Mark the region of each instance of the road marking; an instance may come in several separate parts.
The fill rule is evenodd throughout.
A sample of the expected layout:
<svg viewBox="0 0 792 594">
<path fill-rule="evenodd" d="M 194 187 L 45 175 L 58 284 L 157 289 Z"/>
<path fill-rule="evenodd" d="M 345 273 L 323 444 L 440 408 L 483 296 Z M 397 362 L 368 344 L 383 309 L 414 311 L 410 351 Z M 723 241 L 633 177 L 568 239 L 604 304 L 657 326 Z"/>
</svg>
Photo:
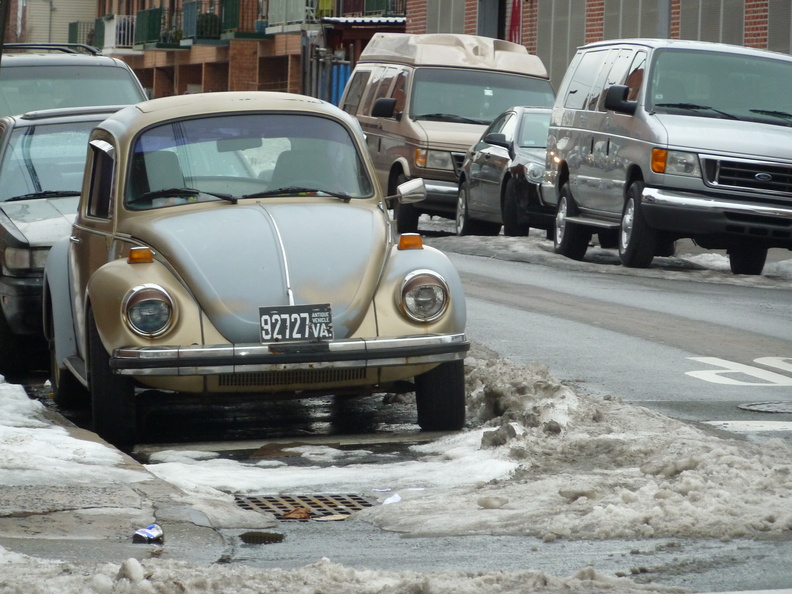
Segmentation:
<svg viewBox="0 0 792 594">
<path fill-rule="evenodd" d="M 715 366 L 722 369 L 701 370 L 685 372 L 689 376 L 713 383 L 729 385 L 752 386 L 792 386 L 792 377 L 786 376 L 756 367 L 714 357 L 691 357 L 687 359 Z M 790 359 L 779 357 L 765 357 L 756 360 L 756 362 L 763 363 L 781 369 L 792 370 L 792 365 L 785 363 Z M 736 375 L 754 378 L 761 381 L 747 381 L 730 376 Z"/>
<path fill-rule="evenodd" d="M 763 432 L 792 432 L 792 422 L 780 421 L 705 421 L 706 424 L 728 431 L 740 433 Z"/>
</svg>

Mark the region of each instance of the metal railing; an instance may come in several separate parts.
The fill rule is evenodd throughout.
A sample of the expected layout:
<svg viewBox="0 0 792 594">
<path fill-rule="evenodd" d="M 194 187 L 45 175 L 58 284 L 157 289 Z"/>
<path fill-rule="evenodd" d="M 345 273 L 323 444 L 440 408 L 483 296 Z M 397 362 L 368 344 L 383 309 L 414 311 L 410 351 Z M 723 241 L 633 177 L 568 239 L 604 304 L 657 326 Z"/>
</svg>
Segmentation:
<svg viewBox="0 0 792 594">
<path fill-rule="evenodd" d="M 94 23 L 87 21 L 77 21 L 68 23 L 68 43 L 78 43 L 92 45 L 98 47 L 103 47 L 98 43 L 94 28 Z"/>
<path fill-rule="evenodd" d="M 193 0 L 183 2 L 183 35 L 185 38 L 202 39 L 219 39 L 222 30 L 220 12 L 220 2 L 217 0 Z"/>
</svg>

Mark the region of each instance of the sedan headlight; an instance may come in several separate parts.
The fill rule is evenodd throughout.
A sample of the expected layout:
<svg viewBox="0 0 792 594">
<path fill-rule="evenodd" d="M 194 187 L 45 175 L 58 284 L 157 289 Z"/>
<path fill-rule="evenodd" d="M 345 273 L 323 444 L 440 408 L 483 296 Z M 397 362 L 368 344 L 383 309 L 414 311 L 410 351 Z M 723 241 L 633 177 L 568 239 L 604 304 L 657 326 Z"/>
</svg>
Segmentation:
<svg viewBox="0 0 792 594">
<path fill-rule="evenodd" d="M 432 271 L 424 270 L 419 270 L 411 273 L 404 279 L 401 289 L 401 299 L 402 309 L 409 318 L 419 322 L 430 322 L 439 318 L 447 309 L 449 298 L 448 286 L 444 279 Z"/>
<path fill-rule="evenodd" d="M 152 284 L 147 284 L 134 287 L 125 296 L 122 307 L 124 321 L 132 331 L 141 336 L 151 338 L 160 336 L 168 331 L 172 327 L 175 320 L 175 310 L 173 301 L 169 294 L 160 286 Z"/>
<path fill-rule="evenodd" d="M 5 250 L 5 267 L 11 271 L 43 271 L 45 264 L 49 248 L 21 248 L 7 247 Z"/>
<path fill-rule="evenodd" d="M 661 149 L 653 149 L 652 154 L 652 170 L 657 173 L 701 177 L 701 171 L 699 166 L 698 155 L 694 153 Z"/>
<path fill-rule="evenodd" d="M 532 163 L 526 167 L 525 175 L 527 180 L 532 183 L 537 184 L 541 182 L 544 176 L 545 168 L 537 163 Z"/>
<path fill-rule="evenodd" d="M 422 168 L 449 170 L 454 170 L 454 161 L 450 152 L 421 149 L 416 149 L 415 154 L 415 166 Z"/>
</svg>

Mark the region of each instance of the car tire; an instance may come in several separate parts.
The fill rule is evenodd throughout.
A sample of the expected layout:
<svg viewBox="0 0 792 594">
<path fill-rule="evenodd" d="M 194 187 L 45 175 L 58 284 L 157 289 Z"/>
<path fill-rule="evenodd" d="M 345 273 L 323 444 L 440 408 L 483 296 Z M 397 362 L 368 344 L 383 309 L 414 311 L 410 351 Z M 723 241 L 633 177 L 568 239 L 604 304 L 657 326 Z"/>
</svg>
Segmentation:
<svg viewBox="0 0 792 594">
<path fill-rule="evenodd" d="M 415 208 L 413 204 L 407 204 L 401 203 L 396 197 L 393 201 L 393 215 L 396 222 L 396 228 L 398 233 L 417 233 L 420 214 Z M 403 174 L 398 174 L 395 180 L 393 193 L 395 193 L 395 188 L 410 180 Z"/>
<path fill-rule="evenodd" d="M 88 326 L 88 378 L 91 400 L 94 432 L 110 443 L 119 447 L 133 446 L 137 437 L 137 420 L 134 396 L 134 381 L 128 377 L 114 374 L 109 364 L 110 358 L 100 338 L 92 310 L 89 309 L 87 318 Z"/>
<path fill-rule="evenodd" d="M 766 261 L 768 251 L 767 248 L 750 246 L 740 246 L 728 250 L 731 270 L 733 274 L 742 275 L 761 275 Z"/>
<path fill-rule="evenodd" d="M 643 215 L 641 203 L 641 197 L 644 186 L 643 182 L 639 180 L 634 182 L 629 186 L 622 214 L 619 237 L 619 254 L 623 266 L 634 268 L 647 268 L 651 263 L 658 248 L 658 232 L 648 225 Z"/>
<path fill-rule="evenodd" d="M 577 210 L 569 186 L 565 183 L 560 189 L 555 221 L 555 230 L 553 239 L 555 253 L 559 254 L 571 259 L 580 261 L 584 257 L 591 239 L 591 233 L 585 227 L 569 221 L 568 218 L 577 215 Z"/>
<path fill-rule="evenodd" d="M 56 358 L 55 353 L 54 340 L 49 340 L 49 347 L 50 369 L 50 381 L 52 389 L 52 399 L 59 408 L 68 409 L 78 409 L 87 408 L 90 404 L 89 392 L 85 388 L 68 369 L 59 367 Z"/>
<path fill-rule="evenodd" d="M 464 360 L 459 360 L 440 364 L 431 370 L 415 377 L 415 389 L 418 423 L 422 430 L 430 431 L 435 430 L 457 430 L 463 428 L 465 421 L 465 387 Z"/>
<path fill-rule="evenodd" d="M 519 223 L 519 212 L 518 185 L 514 178 L 509 178 L 506 184 L 502 211 L 503 231 L 506 236 L 513 236 L 522 237 L 527 236 L 530 228 L 530 223 Z"/>
<path fill-rule="evenodd" d="M 456 215 L 456 232 L 458 236 L 473 235 L 494 236 L 500 234 L 501 224 L 474 220 L 469 217 L 468 202 L 468 191 L 467 182 L 460 182 L 458 191 Z"/>
</svg>

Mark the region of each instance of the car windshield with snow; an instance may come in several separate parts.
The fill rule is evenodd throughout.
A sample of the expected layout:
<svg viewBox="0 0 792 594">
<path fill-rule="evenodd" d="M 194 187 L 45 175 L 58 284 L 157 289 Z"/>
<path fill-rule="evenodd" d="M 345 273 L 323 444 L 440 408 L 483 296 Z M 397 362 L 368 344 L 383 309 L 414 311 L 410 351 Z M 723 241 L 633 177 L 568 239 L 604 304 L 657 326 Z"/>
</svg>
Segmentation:
<svg viewBox="0 0 792 594">
<path fill-rule="evenodd" d="M 91 135 L 82 193 L 71 236 L 54 247 L 47 261 L 44 284 L 44 327 L 51 349 L 54 400 L 67 406 L 89 396 L 95 430 L 107 440 L 122 446 L 136 442 L 138 387 L 193 394 L 256 393 L 265 398 L 328 395 L 358 395 L 383 392 L 416 392 L 418 424 L 425 429 L 459 429 L 465 422 L 464 357 L 467 350 L 465 301 L 459 276 L 448 258 L 413 234 L 397 236 L 375 177 L 358 122 L 326 102 L 293 94 L 228 92 L 161 98 L 125 108 L 99 125 Z M 400 185 L 398 200 L 420 200 L 426 195 L 421 179 Z"/>
</svg>

